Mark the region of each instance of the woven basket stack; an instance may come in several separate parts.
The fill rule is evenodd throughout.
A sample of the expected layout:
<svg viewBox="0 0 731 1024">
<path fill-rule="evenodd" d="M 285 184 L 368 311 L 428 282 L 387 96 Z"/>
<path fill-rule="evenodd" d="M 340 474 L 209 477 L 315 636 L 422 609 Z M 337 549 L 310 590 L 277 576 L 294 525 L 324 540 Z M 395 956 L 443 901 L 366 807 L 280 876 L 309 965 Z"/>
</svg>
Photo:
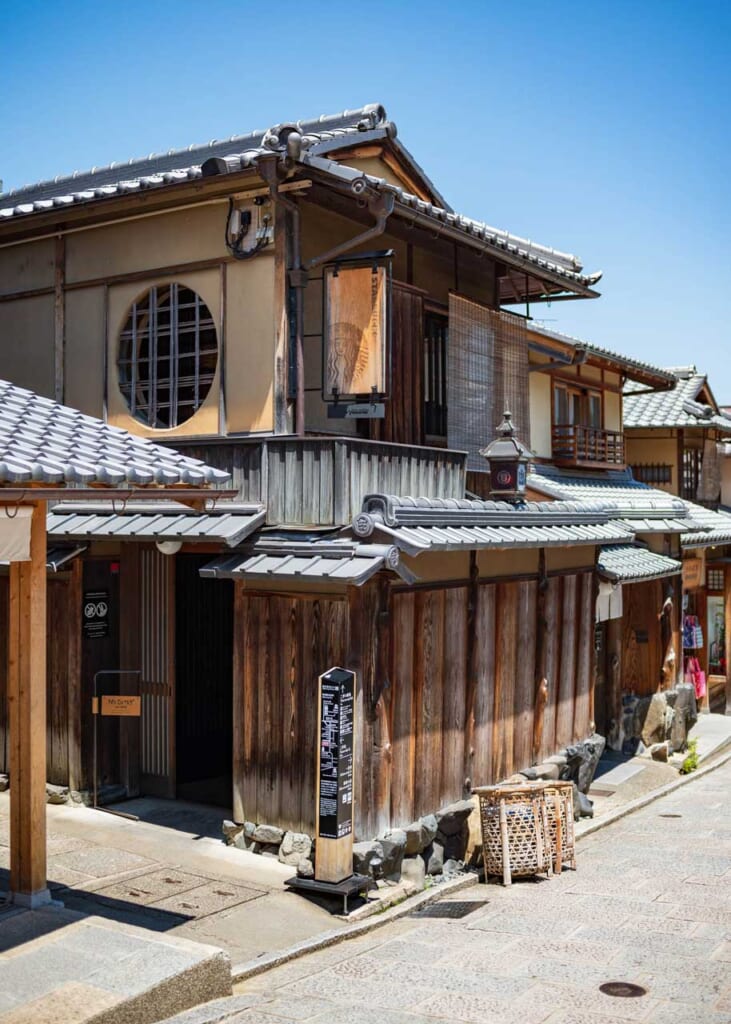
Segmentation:
<svg viewBox="0 0 731 1024">
<path fill-rule="evenodd" d="M 505 885 L 510 885 L 514 877 L 559 873 L 564 865 L 575 867 L 573 800 L 573 788 L 571 782 L 551 782 L 504 786 L 481 787 L 472 791 L 479 797 L 486 881 L 492 876 L 502 876 Z"/>
</svg>

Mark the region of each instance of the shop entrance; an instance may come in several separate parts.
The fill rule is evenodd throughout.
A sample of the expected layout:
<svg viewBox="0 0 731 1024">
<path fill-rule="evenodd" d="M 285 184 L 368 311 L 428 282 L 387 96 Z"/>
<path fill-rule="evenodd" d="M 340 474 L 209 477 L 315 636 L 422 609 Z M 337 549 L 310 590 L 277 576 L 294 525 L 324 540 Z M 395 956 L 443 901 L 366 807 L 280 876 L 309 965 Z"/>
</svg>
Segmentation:
<svg viewBox="0 0 731 1024">
<path fill-rule="evenodd" d="M 178 798 L 230 808 L 232 803 L 233 583 L 227 580 L 200 579 L 199 570 L 212 556 L 185 554 L 175 558 L 175 714 L 176 794 Z"/>
</svg>

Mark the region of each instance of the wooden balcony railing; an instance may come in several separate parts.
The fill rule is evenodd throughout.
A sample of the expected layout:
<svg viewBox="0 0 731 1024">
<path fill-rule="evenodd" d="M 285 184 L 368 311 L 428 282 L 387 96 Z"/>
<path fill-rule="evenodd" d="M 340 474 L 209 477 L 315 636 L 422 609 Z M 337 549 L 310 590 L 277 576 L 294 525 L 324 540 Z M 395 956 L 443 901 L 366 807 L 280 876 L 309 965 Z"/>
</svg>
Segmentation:
<svg viewBox="0 0 731 1024">
<path fill-rule="evenodd" d="M 623 466 L 625 462 L 623 433 L 573 424 L 559 424 L 552 427 L 552 451 L 554 460 L 558 463 L 577 466 Z"/>
</svg>

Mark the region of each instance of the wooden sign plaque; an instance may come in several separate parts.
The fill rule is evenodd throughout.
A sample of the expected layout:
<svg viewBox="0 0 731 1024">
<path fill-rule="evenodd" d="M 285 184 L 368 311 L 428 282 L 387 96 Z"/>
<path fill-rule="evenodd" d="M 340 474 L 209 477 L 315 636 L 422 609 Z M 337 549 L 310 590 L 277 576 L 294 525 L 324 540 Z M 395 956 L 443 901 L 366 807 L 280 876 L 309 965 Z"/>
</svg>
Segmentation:
<svg viewBox="0 0 731 1024">
<path fill-rule="evenodd" d="M 140 696 L 130 695 L 103 695 L 101 698 L 101 715 L 106 716 L 129 717 L 140 717 L 141 713 L 141 700 Z"/>
</svg>

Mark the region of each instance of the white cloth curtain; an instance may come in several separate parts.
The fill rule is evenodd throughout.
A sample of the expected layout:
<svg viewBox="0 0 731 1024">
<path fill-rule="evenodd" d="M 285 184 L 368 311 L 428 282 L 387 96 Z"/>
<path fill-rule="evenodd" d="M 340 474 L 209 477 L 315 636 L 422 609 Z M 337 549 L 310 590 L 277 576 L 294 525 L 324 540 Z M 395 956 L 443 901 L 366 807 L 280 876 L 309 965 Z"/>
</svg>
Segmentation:
<svg viewBox="0 0 731 1024">
<path fill-rule="evenodd" d="M 33 509 L 28 506 L 20 506 L 0 505 L 0 562 L 30 561 L 31 520 Z"/>
</svg>

